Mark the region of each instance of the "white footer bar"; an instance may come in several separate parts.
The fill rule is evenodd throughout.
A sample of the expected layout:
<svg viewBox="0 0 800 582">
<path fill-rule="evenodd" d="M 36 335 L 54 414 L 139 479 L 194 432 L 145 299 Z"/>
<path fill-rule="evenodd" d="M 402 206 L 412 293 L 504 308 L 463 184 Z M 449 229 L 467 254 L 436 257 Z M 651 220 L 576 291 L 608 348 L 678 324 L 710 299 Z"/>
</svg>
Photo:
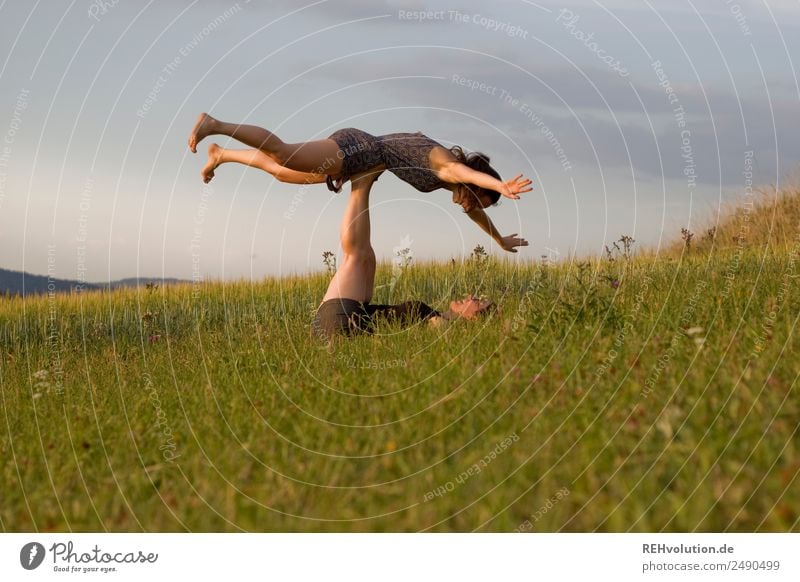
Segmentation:
<svg viewBox="0 0 800 582">
<path fill-rule="evenodd" d="M 203 578 L 258 574 L 262 580 L 322 580 L 326 582 L 455 580 L 460 581 L 509 579 L 546 580 L 675 580 L 800 581 L 800 534 L 6 534 L 0 535 L 0 580 L 161 580 L 171 576 L 197 575 Z"/>
</svg>

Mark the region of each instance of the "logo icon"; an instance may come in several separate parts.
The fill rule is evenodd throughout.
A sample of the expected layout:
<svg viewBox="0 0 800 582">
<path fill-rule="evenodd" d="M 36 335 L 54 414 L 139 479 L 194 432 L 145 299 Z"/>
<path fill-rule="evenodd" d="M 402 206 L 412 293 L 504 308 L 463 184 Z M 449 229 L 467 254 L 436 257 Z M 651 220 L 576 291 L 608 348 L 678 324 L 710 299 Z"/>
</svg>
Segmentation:
<svg viewBox="0 0 800 582">
<path fill-rule="evenodd" d="M 43 545 L 37 542 L 29 542 L 23 546 L 20 552 L 20 562 L 23 568 L 27 570 L 33 570 L 40 566 L 45 557 L 45 549 Z"/>
</svg>

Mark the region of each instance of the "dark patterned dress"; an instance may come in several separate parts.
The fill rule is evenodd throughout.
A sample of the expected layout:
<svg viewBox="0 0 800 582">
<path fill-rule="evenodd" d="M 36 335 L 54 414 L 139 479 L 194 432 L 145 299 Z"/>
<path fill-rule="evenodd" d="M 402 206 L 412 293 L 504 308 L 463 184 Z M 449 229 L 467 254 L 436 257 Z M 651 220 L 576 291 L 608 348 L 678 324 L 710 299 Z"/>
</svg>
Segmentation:
<svg viewBox="0 0 800 582">
<path fill-rule="evenodd" d="M 433 148 L 442 145 L 419 132 L 415 133 L 397 133 L 375 136 L 355 128 L 345 128 L 335 132 L 328 137 L 337 143 L 340 149 L 339 155 L 342 160 L 342 183 L 354 175 L 379 165 L 383 165 L 399 178 L 420 191 L 427 192 L 446 187 L 445 183 L 439 179 L 430 166 L 429 155 Z M 333 191 L 332 178 L 328 177 L 328 187 Z"/>
</svg>

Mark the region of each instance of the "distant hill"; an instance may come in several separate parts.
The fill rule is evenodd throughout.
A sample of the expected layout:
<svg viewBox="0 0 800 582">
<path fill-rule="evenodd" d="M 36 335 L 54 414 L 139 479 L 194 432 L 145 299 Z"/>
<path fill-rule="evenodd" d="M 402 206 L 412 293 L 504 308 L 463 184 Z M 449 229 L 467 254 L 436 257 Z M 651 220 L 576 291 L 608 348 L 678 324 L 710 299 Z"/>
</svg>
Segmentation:
<svg viewBox="0 0 800 582">
<path fill-rule="evenodd" d="M 110 288 L 135 287 L 152 283 L 156 285 L 182 283 L 188 281 L 172 278 L 127 278 L 105 283 L 82 283 L 76 280 L 58 279 L 50 279 L 46 276 L 32 274 L 20 271 L 0 269 L 0 295 L 27 295 L 48 293 L 51 289 L 55 292 L 69 292 L 77 290 L 98 290 Z"/>
<path fill-rule="evenodd" d="M 117 280 L 104 284 L 94 284 L 104 288 L 112 287 L 110 288 L 135 287 L 152 283 L 154 284 L 161 285 L 185 283 L 189 283 L 192 281 L 174 278 L 139 278 L 134 277 Z"/>
<path fill-rule="evenodd" d="M 691 251 L 707 252 L 755 247 L 776 249 L 796 246 L 800 233 L 800 188 L 788 187 L 781 190 L 770 188 L 755 188 L 751 196 L 743 196 L 722 205 L 716 216 L 712 216 L 698 227 L 695 233 L 685 231 L 682 237 L 667 247 L 666 255 L 681 256 L 688 244 Z"/>
</svg>

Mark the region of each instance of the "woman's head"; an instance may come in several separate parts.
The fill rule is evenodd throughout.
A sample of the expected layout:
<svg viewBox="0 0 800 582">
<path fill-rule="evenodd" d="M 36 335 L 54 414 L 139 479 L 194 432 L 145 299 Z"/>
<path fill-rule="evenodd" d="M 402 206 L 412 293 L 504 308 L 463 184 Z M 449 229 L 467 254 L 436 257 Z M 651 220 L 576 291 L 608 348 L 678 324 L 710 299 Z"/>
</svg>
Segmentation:
<svg viewBox="0 0 800 582">
<path fill-rule="evenodd" d="M 463 319 L 475 319 L 479 316 L 490 312 L 495 309 L 496 305 L 490 299 L 483 299 L 470 295 L 462 299 L 451 301 L 449 308 L 451 313 Z"/>
<path fill-rule="evenodd" d="M 460 205 L 467 213 L 476 208 L 484 208 L 496 204 L 500 197 L 498 192 L 469 184 L 460 184 L 453 191 L 453 202 Z M 474 170 L 479 171 L 500 180 L 500 175 L 490 164 L 490 157 L 480 152 L 473 152 L 466 154 L 460 146 L 454 146 L 450 150 L 457 160 Z"/>
</svg>

